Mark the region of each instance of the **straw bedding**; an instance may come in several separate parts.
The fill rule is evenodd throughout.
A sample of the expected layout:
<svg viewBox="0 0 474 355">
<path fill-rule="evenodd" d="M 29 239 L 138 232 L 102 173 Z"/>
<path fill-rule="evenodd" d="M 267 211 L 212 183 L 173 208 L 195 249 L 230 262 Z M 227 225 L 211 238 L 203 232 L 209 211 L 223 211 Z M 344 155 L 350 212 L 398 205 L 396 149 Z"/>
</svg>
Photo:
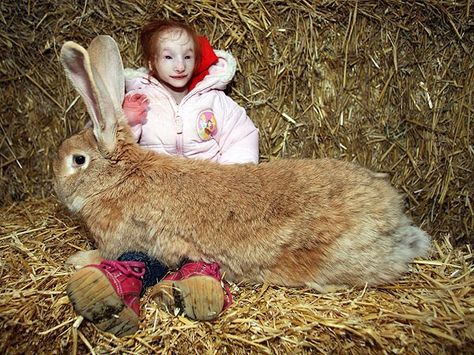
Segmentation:
<svg viewBox="0 0 474 355">
<path fill-rule="evenodd" d="M 0 353 L 306 353 L 473 353 L 474 343 L 473 245 L 474 215 L 473 145 L 474 29 L 471 1 L 294 1 L 135 1 L 3 1 L 0 5 L 0 84 L 0 257 Z M 126 67 L 141 65 L 137 35 L 144 20 L 153 16 L 187 20 L 209 37 L 215 48 L 230 50 L 238 61 L 238 72 L 228 94 L 243 106 L 260 130 L 261 161 L 290 157 L 336 157 L 389 173 L 394 185 L 405 194 L 408 213 L 436 239 L 431 257 L 414 262 L 410 273 L 396 283 L 378 288 L 346 290 L 322 295 L 311 290 L 278 288 L 270 285 L 232 285 L 236 303 L 215 322 L 196 322 L 159 310 L 147 296 L 142 300 L 141 330 L 133 336 L 122 340 L 101 332 L 75 315 L 64 291 L 72 271 L 63 262 L 77 250 L 93 248 L 79 223 L 62 210 L 52 195 L 50 163 L 59 142 L 82 127 L 87 119 L 83 104 L 66 80 L 58 61 L 58 51 L 66 39 L 86 45 L 96 34 L 110 34 L 118 41 Z"/>
<path fill-rule="evenodd" d="M 436 243 L 432 257 L 426 260 L 417 260 L 412 266 L 412 271 L 396 283 L 375 289 L 350 289 L 328 294 L 319 294 L 312 290 L 283 288 L 266 285 L 231 285 L 235 300 L 234 305 L 213 322 L 196 322 L 158 309 L 152 300 L 145 296 L 142 300 L 141 329 L 133 336 L 121 339 L 99 331 L 90 324 L 75 315 L 65 293 L 65 286 L 73 270 L 63 264 L 68 256 L 78 250 L 92 248 L 78 224 L 64 213 L 53 199 L 34 199 L 0 209 L 1 262 L 0 321 L 3 325 L 0 334 L 0 350 L 9 354 L 24 353 L 155 353 L 283 353 L 313 352 L 318 353 L 469 353 L 474 345 L 474 277 L 472 249 L 468 246 L 453 248 L 449 234 Z"/>
</svg>

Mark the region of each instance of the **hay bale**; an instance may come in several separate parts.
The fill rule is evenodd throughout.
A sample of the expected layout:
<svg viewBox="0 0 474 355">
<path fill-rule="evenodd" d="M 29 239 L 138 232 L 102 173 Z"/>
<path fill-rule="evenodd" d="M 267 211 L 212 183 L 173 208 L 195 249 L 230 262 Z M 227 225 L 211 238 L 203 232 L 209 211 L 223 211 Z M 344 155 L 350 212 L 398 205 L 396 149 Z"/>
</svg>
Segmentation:
<svg viewBox="0 0 474 355">
<path fill-rule="evenodd" d="M 214 322 L 198 322 L 159 310 L 147 294 L 142 300 L 140 329 L 135 335 L 120 339 L 97 330 L 94 326 L 75 314 L 65 292 L 66 283 L 74 270 L 64 265 L 66 258 L 77 250 L 91 248 L 79 226 L 59 209 L 55 199 L 35 199 L 0 209 L 0 241 L 0 269 L 0 352 L 8 354 L 39 353 L 171 353 L 181 354 L 228 353 L 232 354 L 265 353 L 281 354 L 314 352 L 327 353 L 431 353 L 472 353 L 474 342 L 473 288 L 474 282 L 473 251 L 470 246 L 453 248 L 451 236 L 447 235 L 436 246 L 433 256 L 429 259 L 415 261 L 410 272 L 396 283 L 378 288 L 344 290 L 329 294 L 319 294 L 313 290 L 277 287 L 266 285 L 230 285 L 236 302 Z"/>
<path fill-rule="evenodd" d="M 470 2 L 408 1 L 323 1 L 316 5 L 309 2 L 197 1 L 122 2 L 40 1 L 29 3 L 7 0 L 2 2 L 2 16 L 0 64 L 2 88 L 0 126 L 3 137 L 0 141 L 0 195 L 5 205 L 34 196 L 46 197 L 51 194 L 50 162 L 60 141 L 81 128 L 87 119 L 83 104 L 66 80 L 58 60 L 58 51 L 65 40 L 74 40 L 85 45 L 97 34 L 110 34 L 118 41 L 127 67 L 141 65 L 137 35 L 142 24 L 149 17 L 163 17 L 189 21 L 212 41 L 215 47 L 230 50 L 238 60 L 238 73 L 229 94 L 246 108 L 261 132 L 261 161 L 281 157 L 320 157 L 327 156 L 356 161 L 365 166 L 390 173 L 394 184 L 406 193 L 408 206 L 419 223 L 435 236 L 450 232 L 457 244 L 472 238 L 474 211 L 472 204 L 473 179 L 472 118 L 474 34 Z"/>
</svg>

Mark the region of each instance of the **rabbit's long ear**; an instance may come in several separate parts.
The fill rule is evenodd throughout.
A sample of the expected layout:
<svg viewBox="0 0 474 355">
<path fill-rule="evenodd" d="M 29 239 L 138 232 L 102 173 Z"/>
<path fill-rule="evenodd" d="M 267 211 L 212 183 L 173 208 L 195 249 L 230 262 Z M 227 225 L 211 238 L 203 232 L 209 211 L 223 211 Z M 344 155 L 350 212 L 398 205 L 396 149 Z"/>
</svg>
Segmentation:
<svg viewBox="0 0 474 355">
<path fill-rule="evenodd" d="M 121 105 L 124 95 L 124 78 L 122 62 L 118 48 L 114 40 L 109 36 L 98 36 L 92 41 L 88 51 L 74 42 L 67 42 L 62 46 L 60 58 L 67 75 L 83 99 L 93 123 L 95 136 L 101 153 L 107 156 L 115 150 L 116 142 L 117 120 L 123 116 Z"/>
<path fill-rule="evenodd" d="M 96 80 L 99 89 L 99 93 L 104 92 L 108 93 L 114 110 L 122 112 L 122 105 L 124 97 L 125 84 L 123 65 L 118 46 L 111 36 L 100 35 L 93 39 L 87 51 L 88 51 L 90 59 Z"/>
</svg>

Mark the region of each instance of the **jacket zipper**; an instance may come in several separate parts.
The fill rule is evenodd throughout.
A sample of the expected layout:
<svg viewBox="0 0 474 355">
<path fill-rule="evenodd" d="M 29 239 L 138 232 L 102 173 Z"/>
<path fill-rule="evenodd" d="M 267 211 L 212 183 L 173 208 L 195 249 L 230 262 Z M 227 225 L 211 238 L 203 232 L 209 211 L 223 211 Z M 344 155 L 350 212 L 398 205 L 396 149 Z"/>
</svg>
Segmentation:
<svg viewBox="0 0 474 355">
<path fill-rule="evenodd" d="M 188 92 L 182 99 L 180 103 L 175 105 L 177 106 L 175 111 L 176 115 L 175 122 L 177 131 L 176 146 L 177 151 L 177 155 L 182 156 L 184 156 L 183 151 L 184 140 L 183 135 L 183 119 L 180 113 L 180 108 L 183 104 L 184 102 L 188 100 L 190 96 L 194 95 L 193 91 L 191 94 Z M 174 102 L 174 98 L 170 98 L 173 100 Z"/>
<path fill-rule="evenodd" d="M 183 120 L 180 114 L 180 105 L 177 105 L 175 113 L 176 114 L 175 118 L 176 130 L 177 133 L 176 142 L 177 155 L 182 156 L 183 156 Z"/>
</svg>

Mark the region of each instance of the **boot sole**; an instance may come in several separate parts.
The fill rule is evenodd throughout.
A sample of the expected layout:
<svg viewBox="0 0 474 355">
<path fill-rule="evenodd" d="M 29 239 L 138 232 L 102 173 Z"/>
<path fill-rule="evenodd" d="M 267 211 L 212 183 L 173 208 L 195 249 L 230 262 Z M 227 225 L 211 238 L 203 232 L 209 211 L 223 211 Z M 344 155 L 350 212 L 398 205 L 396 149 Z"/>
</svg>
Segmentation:
<svg viewBox="0 0 474 355">
<path fill-rule="evenodd" d="M 67 292 L 68 296 L 71 301 L 76 312 L 94 324 L 98 328 L 103 331 L 111 333 L 119 337 L 134 334 L 138 329 L 138 315 L 129 307 L 123 302 L 105 275 L 98 269 L 91 267 L 87 267 L 77 271 L 71 278 L 67 286 Z"/>
<path fill-rule="evenodd" d="M 212 320 L 218 317 L 224 306 L 224 291 L 222 287 L 221 282 L 210 276 L 193 276 L 183 280 L 174 281 L 170 280 L 164 280 L 158 283 L 153 289 L 151 296 L 157 304 L 170 312 L 177 308 L 183 312 L 187 317 L 197 320 Z"/>
</svg>

